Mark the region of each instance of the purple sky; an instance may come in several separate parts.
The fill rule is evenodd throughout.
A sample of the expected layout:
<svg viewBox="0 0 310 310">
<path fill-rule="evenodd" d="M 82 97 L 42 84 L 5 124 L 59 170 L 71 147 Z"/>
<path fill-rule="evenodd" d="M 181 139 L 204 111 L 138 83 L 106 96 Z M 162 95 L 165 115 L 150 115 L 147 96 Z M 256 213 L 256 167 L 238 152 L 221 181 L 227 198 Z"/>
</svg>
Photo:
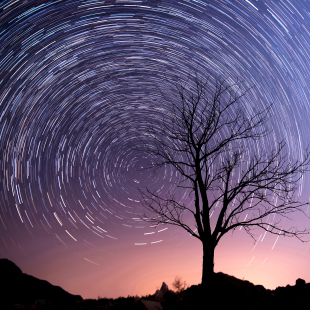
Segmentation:
<svg viewBox="0 0 310 310">
<path fill-rule="evenodd" d="M 138 188 L 151 184 L 163 193 L 174 188 L 168 181 L 176 181 L 178 177 L 170 167 L 163 169 L 153 178 L 151 172 L 138 170 L 152 161 L 150 157 L 134 149 L 146 135 L 148 126 L 158 119 L 159 114 L 169 112 L 169 106 L 162 102 L 157 86 L 165 90 L 164 76 L 185 78 L 196 70 L 201 77 L 243 78 L 245 87 L 256 85 L 242 103 L 249 110 L 261 109 L 273 103 L 268 125 L 273 134 L 261 140 L 260 149 L 267 152 L 280 140 L 286 140 L 288 156 L 302 161 L 302 151 L 309 145 L 310 25 L 310 1 L 213 0 L 147 1 L 29 1 L 9 0 L 0 2 L 0 185 L 0 257 L 12 260 L 26 273 L 48 281 L 84 298 L 111 297 L 152 294 L 165 281 L 170 287 L 177 274 L 190 285 L 201 282 L 202 250 L 200 242 L 181 229 L 169 226 L 152 227 L 147 223 L 136 220 L 143 211 Z M 298 277 L 310 282 L 310 276 L 308 244 L 292 238 L 283 238 L 257 231 L 257 245 L 242 229 L 224 237 L 215 252 L 215 269 L 272 289 L 278 286 L 293 285 Z M 309 201 L 309 175 L 300 180 L 300 190 L 297 194 L 301 200 Z M 309 227 L 309 219 L 296 214 L 290 226 Z M 194 225 L 193 219 L 188 215 L 188 223 Z M 184 201 L 190 202 L 184 192 Z"/>
</svg>

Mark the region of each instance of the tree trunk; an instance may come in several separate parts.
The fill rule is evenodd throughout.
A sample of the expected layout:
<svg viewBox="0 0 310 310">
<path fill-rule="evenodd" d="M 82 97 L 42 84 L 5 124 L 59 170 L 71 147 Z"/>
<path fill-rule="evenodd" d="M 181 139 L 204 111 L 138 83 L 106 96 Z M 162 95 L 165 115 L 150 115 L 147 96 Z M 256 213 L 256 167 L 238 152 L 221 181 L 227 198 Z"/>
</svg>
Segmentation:
<svg viewBox="0 0 310 310">
<path fill-rule="evenodd" d="M 213 278 L 214 274 L 214 252 L 215 248 L 212 243 L 211 245 L 210 242 L 203 242 L 203 259 L 202 278 L 202 286 L 208 289 L 212 287 Z"/>
</svg>

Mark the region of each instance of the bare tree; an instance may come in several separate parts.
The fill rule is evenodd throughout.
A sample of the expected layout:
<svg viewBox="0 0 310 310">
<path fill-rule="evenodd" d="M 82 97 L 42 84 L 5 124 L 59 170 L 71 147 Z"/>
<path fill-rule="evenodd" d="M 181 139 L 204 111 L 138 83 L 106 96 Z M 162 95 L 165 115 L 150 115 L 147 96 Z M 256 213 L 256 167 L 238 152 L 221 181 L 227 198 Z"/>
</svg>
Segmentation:
<svg viewBox="0 0 310 310">
<path fill-rule="evenodd" d="M 181 292 L 187 288 L 188 286 L 186 282 L 187 281 L 182 281 L 181 277 L 176 276 L 176 277 L 173 283 L 172 284 L 173 288 L 174 286 L 175 291 L 177 294 Z"/>
<path fill-rule="evenodd" d="M 153 143 L 144 143 L 144 150 L 152 156 L 154 170 L 170 164 L 181 176 L 176 187 L 190 192 L 193 198 L 194 205 L 187 204 L 176 198 L 176 192 L 169 192 L 163 197 L 159 192 L 148 188 L 140 189 L 143 205 L 152 215 L 146 214 L 140 218 L 152 224 L 169 224 L 181 227 L 202 242 L 203 258 L 202 285 L 208 285 L 214 273 L 214 251 L 221 238 L 227 233 L 241 226 L 255 241 L 254 229 L 260 228 L 272 234 L 283 236 L 295 237 L 304 242 L 301 237 L 309 233 L 309 229 L 300 230 L 294 227 L 285 229 L 280 219 L 286 219 L 290 213 L 298 211 L 307 216 L 302 208 L 310 202 L 301 202 L 295 197 L 302 177 L 307 168 L 310 158 L 307 149 L 301 161 L 290 159 L 286 152 L 284 142 L 275 143 L 275 149 L 264 153 L 258 144 L 261 138 L 269 136 L 270 132 L 266 128 L 271 105 L 259 112 L 249 112 L 244 105 L 245 94 L 251 89 L 242 90 L 242 82 L 228 83 L 224 80 L 218 80 L 212 84 L 213 92 L 208 81 L 203 81 L 196 76 L 189 84 L 178 82 L 172 84 L 179 100 L 169 99 L 165 94 L 161 94 L 171 107 L 171 115 L 163 114 L 160 129 L 151 126 L 149 135 L 154 139 Z M 193 215 L 196 230 L 192 228 L 183 218 L 185 213 Z M 211 225 L 211 215 L 215 225 Z"/>
</svg>

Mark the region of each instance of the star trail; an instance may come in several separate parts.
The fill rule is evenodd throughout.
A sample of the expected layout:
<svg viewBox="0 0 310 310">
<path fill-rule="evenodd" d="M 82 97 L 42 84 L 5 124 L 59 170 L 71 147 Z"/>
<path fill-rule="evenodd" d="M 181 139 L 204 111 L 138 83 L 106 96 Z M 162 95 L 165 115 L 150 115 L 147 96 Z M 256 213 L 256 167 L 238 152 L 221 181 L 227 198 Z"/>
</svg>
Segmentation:
<svg viewBox="0 0 310 310">
<path fill-rule="evenodd" d="M 211 83 L 220 76 L 232 81 L 237 78 L 242 79 L 244 88 L 253 87 L 241 102 L 249 112 L 264 109 L 273 102 L 268 126 L 273 134 L 261 140 L 259 148 L 266 151 L 275 146 L 275 141 L 286 140 L 289 157 L 302 160 L 303 151 L 309 144 L 310 26 L 310 2 L 300 0 L 267 1 L 255 0 L 208 0 L 74 1 L 15 1 L 0 1 L 0 185 L 0 255 L 11 259 L 30 272 L 35 272 L 37 262 L 43 253 L 57 252 L 57 269 L 70 255 L 73 265 L 89 264 L 95 268 L 105 266 L 106 270 L 120 270 L 113 264 L 124 257 L 123 265 L 144 251 L 163 257 L 170 251 L 165 244 L 186 242 L 188 252 L 192 237 L 169 227 L 152 227 L 138 218 L 144 210 L 140 203 L 139 187 L 150 185 L 163 194 L 173 189 L 179 177 L 171 167 L 166 167 L 153 175 L 151 170 L 142 169 L 153 163 L 150 155 L 136 150 L 143 141 L 151 145 L 153 140 L 148 134 L 149 125 L 160 126 L 161 115 L 169 115 L 169 102 L 163 101 L 159 88 L 172 100 L 178 100 L 167 83 L 167 78 L 185 80 L 195 72 L 202 78 L 210 77 Z M 230 269 L 219 258 L 219 266 L 240 276 L 257 261 L 257 265 L 248 276 L 254 280 L 259 269 L 267 268 L 280 241 L 285 249 L 286 240 L 260 236 L 258 245 L 250 244 L 242 254 L 231 254 L 241 265 Z M 200 254 L 199 246 L 195 244 L 189 267 L 199 283 L 201 265 L 199 259 L 191 264 Z M 94 297 L 91 284 L 84 294 L 67 280 L 56 284 L 84 297 Z M 309 200 L 309 178 L 301 179 L 299 196 Z M 292 252 L 305 254 L 304 259 L 309 259 L 305 244 L 294 243 Z M 127 294 L 125 289 L 115 289 L 106 293 L 115 296 Z M 41 266 L 38 275 L 42 278 L 52 276 Z M 144 292 L 142 287 L 135 286 L 134 293 Z M 108 252 L 102 262 L 98 252 Z M 241 236 L 234 236 L 234 242 L 241 243 Z M 180 195 L 180 199 L 186 201 L 187 191 Z M 269 245 L 260 251 L 263 241 Z M 108 279 L 113 277 L 113 272 L 104 276 Z M 271 286 L 279 282 L 274 277 Z M 289 275 L 280 281 L 288 282 Z"/>
</svg>

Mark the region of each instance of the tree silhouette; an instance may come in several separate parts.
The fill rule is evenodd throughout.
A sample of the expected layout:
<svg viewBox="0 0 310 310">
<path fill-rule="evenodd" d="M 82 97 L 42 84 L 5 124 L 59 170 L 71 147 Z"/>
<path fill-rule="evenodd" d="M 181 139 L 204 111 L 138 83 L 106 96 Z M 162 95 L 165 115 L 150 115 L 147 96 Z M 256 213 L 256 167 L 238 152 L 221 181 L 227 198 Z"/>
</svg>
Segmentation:
<svg viewBox="0 0 310 310">
<path fill-rule="evenodd" d="M 174 288 L 177 294 L 178 293 L 179 293 L 186 289 L 188 286 L 186 282 L 187 281 L 182 282 L 181 278 L 177 276 L 172 284 L 172 285 Z"/>
<path fill-rule="evenodd" d="M 140 190 L 142 204 L 151 214 L 144 214 L 141 219 L 155 225 L 166 224 L 179 226 L 202 242 L 203 252 L 202 285 L 207 285 L 212 279 L 214 272 L 214 251 L 221 238 L 227 233 L 241 226 L 255 240 L 254 229 L 259 228 L 276 235 L 294 237 L 304 242 L 301 237 L 310 233 L 308 229 L 300 230 L 294 227 L 283 228 L 281 220 L 288 218 L 289 214 L 298 211 L 307 216 L 302 208 L 310 202 L 299 202 L 295 194 L 299 187 L 299 182 L 307 168 L 310 157 L 307 149 L 301 161 L 291 159 L 285 151 L 285 142 L 275 143 L 276 147 L 269 152 L 262 152 L 264 148 L 258 147 L 262 137 L 270 136 L 271 132 L 266 129 L 271 105 L 261 111 L 249 113 L 244 104 L 245 95 L 251 88 L 243 90 L 241 82 L 227 83 L 227 81 L 218 79 L 211 86 L 209 80 L 202 80 L 195 76 L 190 83 L 172 82 L 174 94 L 179 100 L 169 98 L 162 93 L 163 97 L 171 108 L 171 116 L 165 111 L 159 126 L 149 126 L 149 136 L 155 140 L 151 143 L 144 143 L 144 151 L 152 156 L 154 172 L 161 167 L 172 166 L 181 177 L 177 181 L 175 190 L 189 189 L 194 205 L 186 204 L 177 198 L 176 192 L 169 192 L 163 196 L 158 191 L 145 188 Z M 183 218 L 185 213 L 193 215 L 195 223 L 195 231 Z M 215 223 L 211 225 L 211 216 Z"/>
</svg>

